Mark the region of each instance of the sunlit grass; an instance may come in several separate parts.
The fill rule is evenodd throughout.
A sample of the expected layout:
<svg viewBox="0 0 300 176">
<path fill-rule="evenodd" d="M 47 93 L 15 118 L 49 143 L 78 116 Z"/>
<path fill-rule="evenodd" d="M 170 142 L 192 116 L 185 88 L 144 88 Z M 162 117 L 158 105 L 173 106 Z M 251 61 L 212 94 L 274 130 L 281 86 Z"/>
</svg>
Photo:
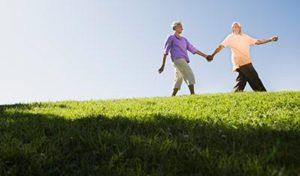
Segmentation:
<svg viewBox="0 0 300 176">
<path fill-rule="evenodd" d="M 38 174 L 57 175 L 294 175 L 300 172 L 300 92 L 281 92 L 277 93 L 255 93 L 219 94 L 173 97 L 174 98 L 153 98 L 78 102 L 72 101 L 25 104 L 1 106 L 0 119 L 0 175 L 33 175 Z"/>
</svg>

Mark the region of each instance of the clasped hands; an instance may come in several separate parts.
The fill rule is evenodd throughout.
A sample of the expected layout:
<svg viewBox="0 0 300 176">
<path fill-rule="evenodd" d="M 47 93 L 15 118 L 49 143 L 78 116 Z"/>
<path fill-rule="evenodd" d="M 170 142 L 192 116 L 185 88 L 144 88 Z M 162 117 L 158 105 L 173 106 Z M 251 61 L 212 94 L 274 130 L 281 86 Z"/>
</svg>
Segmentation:
<svg viewBox="0 0 300 176">
<path fill-rule="evenodd" d="M 208 55 L 205 57 L 208 62 L 211 62 L 213 60 L 214 56 L 215 55 Z"/>
</svg>

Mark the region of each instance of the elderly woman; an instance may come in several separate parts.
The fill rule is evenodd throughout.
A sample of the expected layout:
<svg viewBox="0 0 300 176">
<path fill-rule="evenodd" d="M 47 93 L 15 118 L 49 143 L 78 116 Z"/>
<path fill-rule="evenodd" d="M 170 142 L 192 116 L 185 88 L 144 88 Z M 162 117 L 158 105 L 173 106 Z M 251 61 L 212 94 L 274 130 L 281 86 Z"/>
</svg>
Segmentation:
<svg viewBox="0 0 300 176">
<path fill-rule="evenodd" d="M 158 71 L 160 73 L 162 73 L 164 69 L 167 55 L 170 53 L 174 68 L 175 68 L 175 78 L 172 96 L 176 96 L 177 92 L 181 89 L 182 81 L 184 80 L 188 86 L 190 91 L 190 94 L 195 94 L 194 90 L 195 78 L 193 72 L 188 63 L 190 62 L 189 59 L 187 52 L 188 51 L 194 54 L 197 54 L 205 58 L 208 56 L 197 49 L 185 38 L 181 36 L 182 30 L 183 32 L 183 27 L 181 22 L 175 22 L 172 24 L 172 28 L 174 32 L 174 34 L 169 36 L 165 44 L 163 59 L 162 65 Z"/>
<path fill-rule="evenodd" d="M 207 58 L 212 60 L 215 55 L 220 52 L 223 48 L 227 47 L 231 48 L 232 55 L 233 71 L 239 72 L 236 79 L 236 83 L 233 89 L 234 92 L 238 92 L 243 91 L 245 87 L 247 82 L 248 82 L 251 88 L 255 91 L 266 91 L 264 86 L 252 64 L 250 53 L 250 46 L 263 44 L 271 42 L 275 42 L 279 39 L 276 35 L 269 39 L 256 39 L 249 36 L 243 33 L 241 24 L 237 22 L 233 22 L 231 27 L 232 29 L 232 33 L 228 35 L 225 39 L 217 48 L 212 55 Z"/>
</svg>

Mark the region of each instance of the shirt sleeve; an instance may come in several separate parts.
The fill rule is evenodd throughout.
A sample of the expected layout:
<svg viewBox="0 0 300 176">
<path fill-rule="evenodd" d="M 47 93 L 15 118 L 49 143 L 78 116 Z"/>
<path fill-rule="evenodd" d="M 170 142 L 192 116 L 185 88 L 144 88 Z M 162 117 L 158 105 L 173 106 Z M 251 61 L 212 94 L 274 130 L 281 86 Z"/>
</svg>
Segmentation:
<svg viewBox="0 0 300 176">
<path fill-rule="evenodd" d="M 225 47 L 231 46 L 230 45 L 230 35 L 228 36 L 222 41 L 220 45 L 224 46 Z"/>
<path fill-rule="evenodd" d="M 172 36 L 169 36 L 166 42 L 165 43 L 164 50 L 164 54 L 168 55 L 170 51 L 172 44 Z"/>
<path fill-rule="evenodd" d="M 188 40 L 186 40 L 187 44 L 187 50 L 189 51 L 193 54 L 194 54 L 199 50 L 193 46 Z"/>
<path fill-rule="evenodd" d="M 251 45 L 255 45 L 255 44 L 258 40 L 258 39 L 251 37 L 247 35 L 245 36 L 247 36 L 248 44 Z"/>
</svg>

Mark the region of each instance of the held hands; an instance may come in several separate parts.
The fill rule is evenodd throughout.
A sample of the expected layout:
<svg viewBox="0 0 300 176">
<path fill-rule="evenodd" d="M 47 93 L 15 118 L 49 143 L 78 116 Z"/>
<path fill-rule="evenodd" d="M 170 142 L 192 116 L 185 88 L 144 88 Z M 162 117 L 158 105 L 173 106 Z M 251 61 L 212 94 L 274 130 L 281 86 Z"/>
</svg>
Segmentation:
<svg viewBox="0 0 300 176">
<path fill-rule="evenodd" d="M 206 58 L 207 61 L 210 62 L 213 60 L 214 56 L 212 55 L 207 55 Z"/>
</svg>

